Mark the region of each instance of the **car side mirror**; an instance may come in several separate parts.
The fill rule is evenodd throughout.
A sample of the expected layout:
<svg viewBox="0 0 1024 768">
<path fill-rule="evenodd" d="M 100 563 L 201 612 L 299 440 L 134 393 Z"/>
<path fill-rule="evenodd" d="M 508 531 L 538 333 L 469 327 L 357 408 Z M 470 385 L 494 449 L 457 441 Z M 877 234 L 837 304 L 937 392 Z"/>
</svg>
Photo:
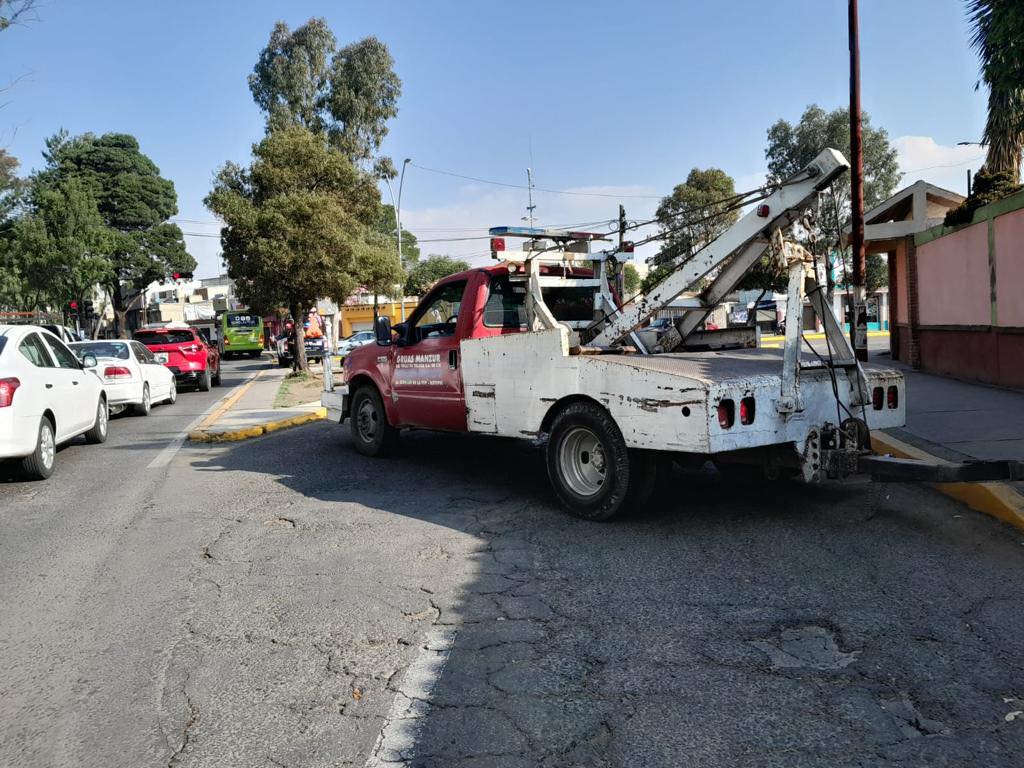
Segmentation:
<svg viewBox="0 0 1024 768">
<path fill-rule="evenodd" d="M 390 320 L 387 316 L 379 316 L 375 323 L 375 329 L 376 343 L 381 346 L 389 346 L 393 343 L 392 336 L 392 330 Z"/>
<path fill-rule="evenodd" d="M 84 368 L 89 368 L 96 367 L 98 363 L 97 359 L 94 354 L 90 353 L 86 353 L 82 356 L 81 363 Z"/>
</svg>

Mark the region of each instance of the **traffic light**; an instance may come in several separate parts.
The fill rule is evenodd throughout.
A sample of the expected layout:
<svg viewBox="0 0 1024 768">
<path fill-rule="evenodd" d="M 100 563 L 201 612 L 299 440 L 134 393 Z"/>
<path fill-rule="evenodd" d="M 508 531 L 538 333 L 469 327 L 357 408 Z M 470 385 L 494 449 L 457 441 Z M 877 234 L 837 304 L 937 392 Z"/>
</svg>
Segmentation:
<svg viewBox="0 0 1024 768">
<path fill-rule="evenodd" d="M 193 280 L 193 273 L 190 271 L 187 272 L 183 271 L 176 271 L 172 273 L 172 276 L 175 281 L 182 280 Z"/>
<path fill-rule="evenodd" d="M 85 317 L 92 317 L 95 313 L 93 301 L 89 300 L 82 301 L 81 314 Z"/>
<path fill-rule="evenodd" d="M 78 315 L 79 311 L 79 305 L 77 301 L 70 301 L 67 308 L 69 316 L 74 317 Z"/>
</svg>

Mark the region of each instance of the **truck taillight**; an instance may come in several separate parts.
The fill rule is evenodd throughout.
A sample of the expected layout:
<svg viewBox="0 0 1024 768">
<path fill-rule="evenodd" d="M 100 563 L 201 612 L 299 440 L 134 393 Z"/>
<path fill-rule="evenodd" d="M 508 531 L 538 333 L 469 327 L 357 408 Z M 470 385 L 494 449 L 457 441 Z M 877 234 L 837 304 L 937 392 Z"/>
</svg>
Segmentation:
<svg viewBox="0 0 1024 768">
<path fill-rule="evenodd" d="M 899 399 L 898 390 L 897 386 L 893 385 L 888 387 L 887 392 L 887 404 L 889 409 L 895 409 L 898 407 Z"/>
<path fill-rule="evenodd" d="M 748 425 L 754 422 L 756 411 L 755 399 L 752 397 L 744 397 L 740 403 L 740 422 L 744 425 Z"/>
<path fill-rule="evenodd" d="M 121 366 L 109 366 L 104 369 L 104 373 L 103 375 L 105 379 L 118 379 L 131 378 L 132 374 L 129 368 Z"/>
<path fill-rule="evenodd" d="M 14 377 L 0 379 L 0 408 L 7 407 L 12 405 L 15 392 L 21 384 L 20 380 Z"/>
<path fill-rule="evenodd" d="M 883 388 L 879 386 L 880 387 L 874 387 L 872 391 L 872 405 L 874 410 L 882 410 L 884 397 L 885 396 Z"/>
<path fill-rule="evenodd" d="M 770 208 L 768 204 L 763 203 L 758 205 L 756 209 L 756 216 L 763 218 L 767 218 L 770 213 Z"/>
<path fill-rule="evenodd" d="M 727 429 L 733 426 L 735 415 L 735 405 L 733 399 L 722 399 L 717 408 L 719 426 L 723 429 Z"/>
</svg>

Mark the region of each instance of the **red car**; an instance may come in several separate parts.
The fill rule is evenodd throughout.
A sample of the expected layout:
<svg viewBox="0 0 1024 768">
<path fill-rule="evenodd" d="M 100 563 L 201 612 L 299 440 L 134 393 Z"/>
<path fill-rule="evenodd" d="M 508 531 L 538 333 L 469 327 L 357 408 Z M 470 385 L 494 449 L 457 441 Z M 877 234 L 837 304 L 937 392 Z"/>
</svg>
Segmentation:
<svg viewBox="0 0 1024 768">
<path fill-rule="evenodd" d="M 176 324 L 155 328 L 142 329 L 135 332 L 133 338 L 147 347 L 154 355 L 158 361 L 162 363 L 174 374 L 177 386 L 192 385 L 201 391 L 208 391 L 212 385 L 219 385 L 221 381 L 220 354 L 218 349 L 206 343 L 202 336 L 192 327 L 182 324 Z"/>
</svg>

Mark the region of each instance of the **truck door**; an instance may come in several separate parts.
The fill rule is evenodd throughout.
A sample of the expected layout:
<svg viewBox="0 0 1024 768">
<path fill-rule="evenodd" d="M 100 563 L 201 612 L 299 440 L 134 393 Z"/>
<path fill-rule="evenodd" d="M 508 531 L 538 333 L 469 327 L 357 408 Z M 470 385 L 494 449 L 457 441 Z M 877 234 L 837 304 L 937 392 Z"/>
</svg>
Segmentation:
<svg viewBox="0 0 1024 768">
<path fill-rule="evenodd" d="M 395 347 L 392 393 L 401 424 L 438 429 L 466 430 L 466 417 L 460 366 L 460 328 L 468 326 L 472 318 L 459 316 L 468 281 L 464 279 L 438 285 L 423 301 L 409 321 L 411 343 Z"/>
</svg>

